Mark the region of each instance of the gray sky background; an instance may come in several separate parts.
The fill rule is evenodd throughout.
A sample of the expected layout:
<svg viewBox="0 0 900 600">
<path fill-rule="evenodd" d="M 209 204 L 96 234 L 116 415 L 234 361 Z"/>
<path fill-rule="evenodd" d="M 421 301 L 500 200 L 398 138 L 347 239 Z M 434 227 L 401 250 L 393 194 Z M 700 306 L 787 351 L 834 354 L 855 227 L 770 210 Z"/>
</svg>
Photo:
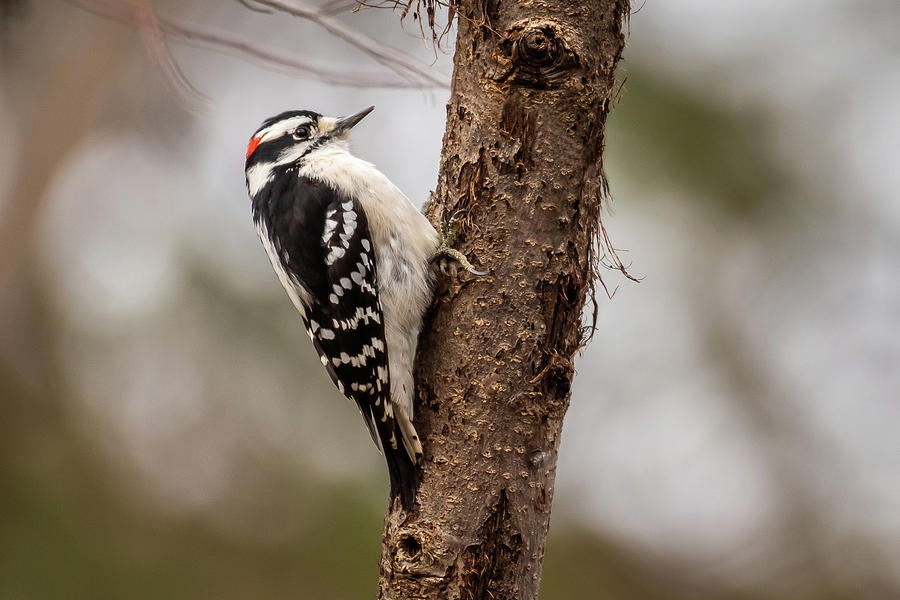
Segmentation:
<svg viewBox="0 0 900 600">
<path fill-rule="evenodd" d="M 815 559 L 841 581 L 866 577 L 875 569 L 900 589 L 900 206 L 900 42 L 900 11 L 892 2 L 708 2 L 674 0 L 636 5 L 621 74 L 630 76 L 610 119 L 605 158 L 615 202 L 605 225 L 642 283 L 604 275 L 615 297 L 600 296 L 597 333 L 581 357 L 561 451 L 553 526 L 594 531 L 712 578 L 790 588 L 793 565 Z M 448 90 L 392 90 L 337 87 L 276 73 L 232 57 L 171 44 L 185 75 L 207 98 L 199 115 L 178 108 L 152 61 L 135 45 L 109 93 L 110 107 L 52 178 L 31 261 L 49 291 L 61 328 L 60 359 L 74 392 L 66 407 L 73 422 L 105 452 L 127 495 L 154 512 L 200 515 L 237 536 L 283 536 L 231 517 L 253 511 L 234 497 L 249 481 L 243 462 L 271 457 L 329 482 L 368 481 L 373 507 L 382 505 L 380 461 L 351 406 L 332 390 L 264 256 L 251 224 L 242 168 L 247 138 L 264 118 L 288 108 L 309 108 L 337 116 L 375 104 L 377 110 L 353 132 L 355 153 L 374 163 L 419 203 L 435 185 Z M 383 69 L 310 23 L 249 12 L 236 3 L 195 3 L 183 8 L 172 2 L 164 12 L 342 68 Z M 712 156 L 736 157 L 733 170 L 754 200 L 692 179 L 714 179 L 720 166 L 690 160 L 705 122 L 683 122 L 685 97 L 751 133 L 755 163 L 744 165 L 747 144 L 726 134 Z M 425 48 L 410 23 L 403 32 L 388 11 L 366 11 L 343 20 L 428 62 L 449 81 L 451 55 Z M 28 19 L 34 35 L 67 21 L 74 31 L 110 26 L 66 4 L 36 3 Z M 25 136 L 12 95 L 0 89 L 0 123 L 10 149 Z M 7 190 L 16 170 L 14 155 L 0 162 L 0 190 Z M 647 80 L 670 93 L 643 96 Z M 661 119 L 628 106 L 634 97 Z M 764 181 L 757 164 L 775 165 Z M 48 53 L 69 51 L 63 38 Z"/>
</svg>

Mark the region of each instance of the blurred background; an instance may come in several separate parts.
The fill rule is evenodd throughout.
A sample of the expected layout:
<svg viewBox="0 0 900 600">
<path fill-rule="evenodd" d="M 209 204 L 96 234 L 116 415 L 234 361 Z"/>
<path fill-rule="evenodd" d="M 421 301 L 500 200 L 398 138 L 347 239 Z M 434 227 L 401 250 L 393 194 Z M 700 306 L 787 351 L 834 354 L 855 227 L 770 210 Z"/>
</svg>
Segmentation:
<svg viewBox="0 0 900 600">
<path fill-rule="evenodd" d="M 89 598 L 370 598 L 375 592 L 387 477 L 354 407 L 331 388 L 252 228 L 242 172 L 247 138 L 264 118 L 291 107 L 342 115 L 375 103 L 377 111 L 355 131 L 355 147 L 419 203 L 436 183 L 454 32 L 439 52 L 421 42 L 418 22 L 384 9 L 351 14 L 352 2 L 331 2 L 310 20 L 263 12 L 258 5 L 203 0 L 155 2 L 1 0 L 0 5 L 0 587 L 0 599 Z M 604 273 L 612 298 L 600 297 L 597 334 L 581 356 L 562 446 L 542 598 L 900 599 L 900 34 L 900 4 L 891 0 L 707 2 L 649 0 L 633 7 L 618 99 L 608 124 L 605 160 L 615 202 L 604 220 L 638 284 Z M 364 36 L 404 51 L 373 59 Z"/>
</svg>

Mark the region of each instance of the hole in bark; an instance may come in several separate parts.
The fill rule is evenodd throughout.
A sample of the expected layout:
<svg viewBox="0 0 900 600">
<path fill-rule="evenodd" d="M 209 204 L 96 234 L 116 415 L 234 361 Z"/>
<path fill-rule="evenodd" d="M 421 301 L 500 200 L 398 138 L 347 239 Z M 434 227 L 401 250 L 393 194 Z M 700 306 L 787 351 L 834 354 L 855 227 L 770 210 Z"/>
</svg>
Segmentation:
<svg viewBox="0 0 900 600">
<path fill-rule="evenodd" d="M 399 542 L 399 549 L 405 556 L 403 557 L 409 560 L 416 558 L 422 549 L 421 545 L 417 539 L 411 535 L 403 535 Z"/>
</svg>

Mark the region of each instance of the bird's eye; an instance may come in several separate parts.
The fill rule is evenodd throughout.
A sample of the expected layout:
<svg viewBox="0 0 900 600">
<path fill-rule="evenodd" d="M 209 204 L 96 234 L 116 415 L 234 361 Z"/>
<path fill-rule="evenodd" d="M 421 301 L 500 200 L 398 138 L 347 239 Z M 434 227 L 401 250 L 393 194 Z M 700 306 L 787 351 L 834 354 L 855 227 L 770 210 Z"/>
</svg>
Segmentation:
<svg viewBox="0 0 900 600">
<path fill-rule="evenodd" d="M 310 128 L 306 125 L 302 125 L 295 129 L 293 133 L 293 137 L 298 140 L 302 140 L 308 138 L 310 133 Z"/>
</svg>

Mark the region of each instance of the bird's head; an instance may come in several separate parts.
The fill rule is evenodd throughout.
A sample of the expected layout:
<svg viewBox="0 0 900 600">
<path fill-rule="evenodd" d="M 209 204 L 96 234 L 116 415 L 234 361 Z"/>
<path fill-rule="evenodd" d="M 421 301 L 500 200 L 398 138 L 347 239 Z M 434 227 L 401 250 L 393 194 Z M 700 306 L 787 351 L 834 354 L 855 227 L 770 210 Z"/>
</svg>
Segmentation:
<svg viewBox="0 0 900 600">
<path fill-rule="evenodd" d="M 360 121 L 373 110 L 373 105 L 355 114 L 344 117 L 327 117 L 312 111 L 301 110 L 287 111 L 266 120 L 252 136 L 248 145 L 245 168 L 249 177 L 251 170 L 263 168 L 270 170 L 280 166 L 301 164 L 306 156 L 312 152 L 332 144 L 343 143 L 352 127 Z"/>
</svg>

